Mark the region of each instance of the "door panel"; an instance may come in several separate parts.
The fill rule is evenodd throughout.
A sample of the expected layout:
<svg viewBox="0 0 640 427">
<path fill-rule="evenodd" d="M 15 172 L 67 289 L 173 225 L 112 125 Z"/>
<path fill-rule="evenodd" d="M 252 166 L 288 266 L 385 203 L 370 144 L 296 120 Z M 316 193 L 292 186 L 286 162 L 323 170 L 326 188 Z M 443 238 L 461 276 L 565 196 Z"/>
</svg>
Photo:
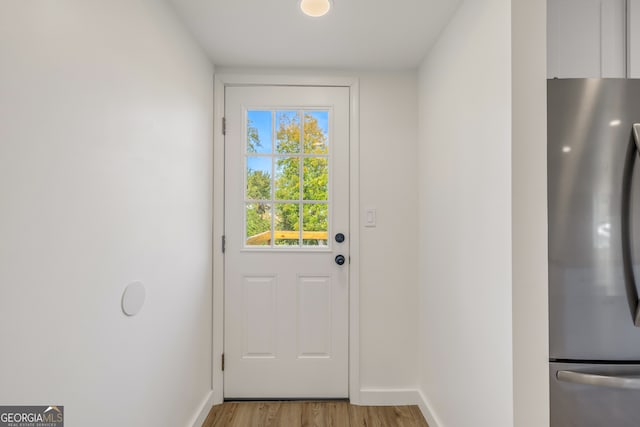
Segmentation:
<svg viewBox="0 0 640 427">
<path fill-rule="evenodd" d="M 348 235 L 349 177 L 349 89 L 338 87 L 227 87 L 225 94 L 226 136 L 225 141 L 225 361 L 224 381 L 225 398 L 343 398 L 348 396 L 348 262 L 340 266 L 333 260 L 339 253 L 348 259 L 349 240 L 339 243 L 331 237 L 338 232 Z"/>
<path fill-rule="evenodd" d="M 276 349 L 275 338 L 276 334 L 277 314 L 277 290 L 276 277 L 244 277 L 244 314 L 243 318 L 246 323 L 241 328 L 245 335 L 244 339 L 245 349 L 243 352 L 243 357 L 275 357 Z"/>
<path fill-rule="evenodd" d="M 548 78 L 624 78 L 626 74 L 626 53 L 625 0 L 549 0 L 547 12 L 547 42 Z"/>
<path fill-rule="evenodd" d="M 332 277 L 298 277 L 298 307 L 297 311 L 298 317 L 298 357 L 315 358 L 324 358 L 331 357 L 331 338 L 332 334 L 331 321 L 332 302 L 331 301 L 332 285 Z"/>
<path fill-rule="evenodd" d="M 631 131 L 633 123 L 640 122 L 640 81 L 619 79 L 569 79 L 548 81 L 548 154 L 549 282 L 550 358 L 560 360 L 601 360 L 640 361 L 640 328 L 636 327 L 629 305 L 628 288 L 637 286 L 625 272 L 624 252 L 626 239 L 630 240 L 631 251 L 630 262 L 636 269 L 640 266 L 640 231 L 640 175 L 636 152 L 630 150 L 634 145 Z M 632 159 L 636 164 L 630 189 L 625 184 L 625 169 L 632 169 Z M 630 192 L 630 207 L 623 209 L 623 192 Z M 625 230 L 622 218 L 628 215 L 631 230 Z"/>
</svg>

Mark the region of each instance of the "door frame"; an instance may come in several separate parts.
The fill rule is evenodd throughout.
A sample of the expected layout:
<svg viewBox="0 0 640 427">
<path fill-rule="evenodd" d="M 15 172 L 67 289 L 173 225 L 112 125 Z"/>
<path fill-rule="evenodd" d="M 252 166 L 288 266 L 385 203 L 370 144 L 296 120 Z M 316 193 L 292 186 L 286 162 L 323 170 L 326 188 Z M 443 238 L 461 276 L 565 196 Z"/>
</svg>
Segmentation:
<svg viewBox="0 0 640 427">
<path fill-rule="evenodd" d="M 221 129 L 225 108 L 225 87 L 230 86 L 336 86 L 349 88 L 349 181 L 349 226 L 350 242 L 349 301 L 349 398 L 352 404 L 360 404 L 360 373 L 359 369 L 360 345 L 359 303 L 360 299 L 359 284 L 360 225 L 359 144 L 359 79 L 353 76 L 302 74 L 290 75 L 282 74 L 214 73 L 214 124 L 213 225 L 212 235 L 213 257 L 212 345 L 212 380 L 213 404 L 220 404 L 224 401 L 223 373 L 221 369 L 221 357 L 224 351 L 224 256 L 222 250 L 222 237 L 224 233 L 224 182 L 225 176 L 224 143 L 225 139 Z"/>
</svg>

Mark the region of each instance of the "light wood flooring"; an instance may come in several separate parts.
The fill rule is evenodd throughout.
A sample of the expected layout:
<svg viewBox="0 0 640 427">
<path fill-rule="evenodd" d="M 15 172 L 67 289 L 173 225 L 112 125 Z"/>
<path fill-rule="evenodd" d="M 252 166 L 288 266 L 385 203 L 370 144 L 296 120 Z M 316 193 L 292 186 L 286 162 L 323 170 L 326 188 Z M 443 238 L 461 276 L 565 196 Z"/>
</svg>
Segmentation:
<svg viewBox="0 0 640 427">
<path fill-rule="evenodd" d="M 289 401 L 275 402 L 228 402 L 213 407 L 202 427 L 332 427 L 429 427 L 417 406 L 354 406 L 345 401 L 327 401 L 311 402 Z"/>
</svg>

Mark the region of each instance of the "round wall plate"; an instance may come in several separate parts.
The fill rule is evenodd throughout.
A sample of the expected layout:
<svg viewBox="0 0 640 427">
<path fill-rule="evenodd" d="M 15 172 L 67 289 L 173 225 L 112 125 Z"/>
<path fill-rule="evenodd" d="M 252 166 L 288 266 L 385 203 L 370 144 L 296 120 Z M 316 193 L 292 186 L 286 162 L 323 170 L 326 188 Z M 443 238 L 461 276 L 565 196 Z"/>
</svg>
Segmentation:
<svg viewBox="0 0 640 427">
<path fill-rule="evenodd" d="M 134 316 L 139 313 L 144 304 L 146 293 L 144 286 L 141 282 L 131 282 L 125 289 L 122 298 L 122 311 L 128 316 Z"/>
</svg>

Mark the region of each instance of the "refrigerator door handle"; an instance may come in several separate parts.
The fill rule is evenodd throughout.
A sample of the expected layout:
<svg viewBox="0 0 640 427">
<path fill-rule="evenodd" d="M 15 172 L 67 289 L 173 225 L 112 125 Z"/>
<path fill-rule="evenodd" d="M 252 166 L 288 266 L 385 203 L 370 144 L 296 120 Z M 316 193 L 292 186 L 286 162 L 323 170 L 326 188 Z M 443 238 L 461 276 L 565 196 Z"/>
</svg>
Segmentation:
<svg viewBox="0 0 640 427">
<path fill-rule="evenodd" d="M 640 152 L 640 123 L 634 123 L 633 126 L 633 132 L 636 149 Z"/>
<path fill-rule="evenodd" d="M 592 386 L 616 388 L 623 389 L 631 389 L 640 390 L 640 374 L 636 376 L 613 376 L 579 372 L 573 371 L 562 370 L 557 372 L 556 376 L 559 381 Z"/>
<path fill-rule="evenodd" d="M 631 230 L 629 222 L 631 197 L 631 180 L 633 173 L 633 168 L 636 158 L 640 152 L 640 123 L 633 123 L 633 130 L 634 144 L 630 146 L 627 155 L 627 161 L 625 165 L 623 189 L 622 194 L 622 225 L 623 261 L 625 277 L 626 292 L 629 306 L 635 327 L 640 327 L 640 302 L 636 285 L 631 257 Z"/>
</svg>

